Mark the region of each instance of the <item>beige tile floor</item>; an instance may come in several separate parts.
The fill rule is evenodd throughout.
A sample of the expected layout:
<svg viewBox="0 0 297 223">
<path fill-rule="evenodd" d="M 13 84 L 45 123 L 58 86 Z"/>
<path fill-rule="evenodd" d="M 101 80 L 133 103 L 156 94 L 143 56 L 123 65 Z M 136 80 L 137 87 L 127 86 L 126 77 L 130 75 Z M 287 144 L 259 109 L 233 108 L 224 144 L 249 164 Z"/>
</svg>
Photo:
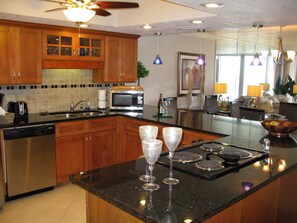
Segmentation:
<svg viewBox="0 0 297 223">
<path fill-rule="evenodd" d="M 62 186 L 57 187 L 53 190 L 30 196 L 14 200 L 15 201 L 6 202 L 2 210 L 0 210 L 0 222 L 3 223 L 86 223 L 86 217 L 85 191 L 77 186 L 70 183 Z"/>
</svg>

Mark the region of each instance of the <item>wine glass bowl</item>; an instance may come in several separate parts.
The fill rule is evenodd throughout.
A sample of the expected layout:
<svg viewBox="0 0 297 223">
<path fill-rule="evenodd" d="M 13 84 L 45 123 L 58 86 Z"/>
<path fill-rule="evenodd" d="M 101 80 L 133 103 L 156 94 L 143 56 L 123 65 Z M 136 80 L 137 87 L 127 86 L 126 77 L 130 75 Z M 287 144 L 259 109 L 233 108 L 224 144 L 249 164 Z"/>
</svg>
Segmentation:
<svg viewBox="0 0 297 223">
<path fill-rule="evenodd" d="M 139 127 L 139 133 L 141 141 L 146 140 L 152 140 L 157 138 L 158 131 L 158 127 L 156 126 L 148 125 L 144 125 Z M 152 180 L 155 180 L 155 177 L 149 175 L 148 164 L 147 162 L 146 167 L 146 174 L 139 177 L 140 180 L 145 182 L 149 182 L 151 177 L 152 177 Z"/>
<path fill-rule="evenodd" d="M 160 155 L 162 150 L 162 146 L 163 142 L 161 140 L 157 139 L 152 139 L 154 140 L 143 140 L 142 143 L 142 147 L 143 153 L 148 164 L 149 164 L 150 178 L 150 182 L 143 185 L 143 188 L 146 190 L 157 190 L 161 187 L 157 184 L 153 183 L 152 174 L 155 162 L 157 161 Z"/>
<path fill-rule="evenodd" d="M 180 142 L 182 137 L 182 130 L 181 128 L 173 127 L 164 127 L 162 131 L 163 137 L 165 144 L 169 151 L 170 167 L 169 178 L 166 178 L 162 181 L 166 184 L 173 185 L 179 183 L 179 180 L 174 178 L 173 177 L 173 172 L 172 170 L 174 153 Z"/>
<path fill-rule="evenodd" d="M 144 140 L 149 140 L 156 139 L 157 137 L 158 131 L 158 127 L 156 126 L 146 125 L 144 125 L 139 127 L 139 134 L 142 142 Z"/>
</svg>

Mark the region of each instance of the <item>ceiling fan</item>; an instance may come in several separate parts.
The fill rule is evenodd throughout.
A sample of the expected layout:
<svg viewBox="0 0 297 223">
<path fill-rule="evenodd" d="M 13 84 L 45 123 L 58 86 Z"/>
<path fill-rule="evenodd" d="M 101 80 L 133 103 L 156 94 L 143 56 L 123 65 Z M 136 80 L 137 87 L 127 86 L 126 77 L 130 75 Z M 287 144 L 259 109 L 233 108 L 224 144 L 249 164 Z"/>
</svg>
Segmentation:
<svg viewBox="0 0 297 223">
<path fill-rule="evenodd" d="M 50 12 L 63 10 L 64 13 L 67 18 L 72 21 L 77 22 L 86 22 L 92 19 L 95 15 L 102 16 L 106 17 L 111 15 L 110 11 L 109 13 L 106 9 L 119 9 L 138 8 L 140 4 L 131 2 L 108 1 L 85 0 L 67 0 L 63 1 L 53 0 L 40 0 L 38 1 L 43 1 L 55 3 L 57 3 L 62 7 L 51 9 L 44 12 Z"/>
</svg>

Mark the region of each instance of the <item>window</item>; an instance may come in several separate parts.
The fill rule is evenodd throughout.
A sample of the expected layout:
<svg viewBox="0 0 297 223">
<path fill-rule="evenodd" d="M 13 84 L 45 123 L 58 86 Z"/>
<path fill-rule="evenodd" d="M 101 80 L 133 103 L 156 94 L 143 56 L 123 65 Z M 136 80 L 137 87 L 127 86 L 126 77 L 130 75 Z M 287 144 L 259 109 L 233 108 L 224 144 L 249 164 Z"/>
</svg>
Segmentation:
<svg viewBox="0 0 297 223">
<path fill-rule="evenodd" d="M 247 85 L 259 85 L 259 83 L 270 83 L 270 90 L 268 93 L 272 94 L 272 90 L 274 82 L 274 73 L 273 62 L 271 57 L 264 58 L 260 57 L 263 66 L 251 66 L 250 64 L 252 60 L 254 55 L 217 55 L 216 82 L 228 83 L 228 90 L 227 95 L 230 101 L 237 99 L 238 97 L 247 95 Z"/>
</svg>

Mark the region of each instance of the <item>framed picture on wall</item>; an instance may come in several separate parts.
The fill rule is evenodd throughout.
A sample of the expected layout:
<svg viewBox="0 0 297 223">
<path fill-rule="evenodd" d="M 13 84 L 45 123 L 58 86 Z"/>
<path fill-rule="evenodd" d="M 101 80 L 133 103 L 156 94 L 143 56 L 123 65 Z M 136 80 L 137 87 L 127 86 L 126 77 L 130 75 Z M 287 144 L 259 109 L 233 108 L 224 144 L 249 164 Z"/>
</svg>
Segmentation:
<svg viewBox="0 0 297 223">
<path fill-rule="evenodd" d="M 199 93 L 201 89 L 201 78 L 205 78 L 203 76 L 203 72 L 201 72 L 201 65 L 196 65 L 196 61 L 199 56 L 202 56 L 204 60 L 206 55 L 202 54 L 196 54 L 192 53 L 178 52 L 178 70 L 177 74 L 178 84 L 178 95 L 181 96 L 186 95 L 188 94 L 189 84 L 189 76 L 193 74 L 193 92 L 191 93 L 195 94 Z"/>
</svg>

